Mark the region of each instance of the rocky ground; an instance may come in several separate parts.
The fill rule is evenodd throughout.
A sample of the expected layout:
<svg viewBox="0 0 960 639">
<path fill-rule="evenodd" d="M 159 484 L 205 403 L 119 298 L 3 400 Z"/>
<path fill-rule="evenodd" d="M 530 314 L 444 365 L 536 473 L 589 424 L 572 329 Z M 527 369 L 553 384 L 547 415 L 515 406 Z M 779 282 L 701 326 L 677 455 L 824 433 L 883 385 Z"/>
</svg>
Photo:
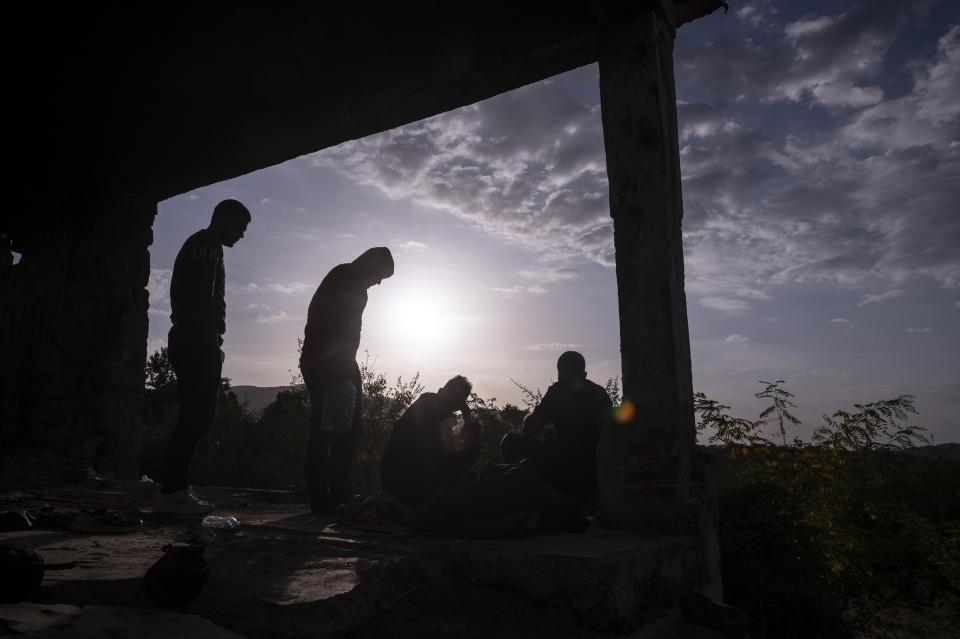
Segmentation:
<svg viewBox="0 0 960 639">
<path fill-rule="evenodd" d="M 591 637 L 631 635 L 637 637 L 720 637 L 709 630 L 683 623 L 667 604 L 678 593 L 671 591 L 690 551 L 683 539 L 641 539 L 600 531 L 579 535 L 544 535 L 522 540 L 460 540 L 425 538 L 410 534 L 377 534 L 340 527 L 332 518 L 307 513 L 292 493 L 233 489 L 199 489 L 198 493 L 220 505 L 218 514 L 236 516 L 243 524 L 236 532 L 221 532 L 204 546 L 211 573 L 199 597 L 189 606 L 174 610 L 158 609 L 143 587 L 143 575 L 169 545 L 199 522 L 155 514 L 149 508 L 149 488 L 131 483 L 94 481 L 0 494 L 2 511 L 51 505 L 58 509 L 107 508 L 140 512 L 144 527 L 130 534 L 82 534 L 61 530 L 31 530 L 0 533 L 0 540 L 36 549 L 47 562 L 77 561 L 77 568 L 47 573 L 40 592 L 28 602 L 0 606 L 0 633 L 53 637 L 340 637 L 421 636 L 444 637 Z"/>
</svg>

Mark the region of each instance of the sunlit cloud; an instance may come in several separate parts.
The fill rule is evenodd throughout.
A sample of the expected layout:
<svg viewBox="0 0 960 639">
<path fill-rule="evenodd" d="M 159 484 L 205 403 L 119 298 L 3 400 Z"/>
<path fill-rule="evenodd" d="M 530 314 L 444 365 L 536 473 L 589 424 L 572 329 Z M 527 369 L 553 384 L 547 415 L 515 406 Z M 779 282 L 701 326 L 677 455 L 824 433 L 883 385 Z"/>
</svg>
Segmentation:
<svg viewBox="0 0 960 639">
<path fill-rule="evenodd" d="M 417 241 L 411 240 L 407 240 L 409 241 L 404 241 L 397 244 L 397 248 L 402 251 L 408 251 L 419 252 L 424 250 L 428 248 L 427 244 Z"/>
<path fill-rule="evenodd" d="M 764 1 L 743 6 L 738 16 L 743 24 L 766 38 L 762 43 L 736 34 L 678 47 L 678 117 L 684 197 L 684 230 L 687 292 L 729 301 L 703 304 L 728 313 L 745 312 L 751 300 L 770 299 L 770 285 L 824 281 L 855 288 L 878 279 L 895 284 L 926 276 L 948 286 L 960 285 L 960 259 L 955 255 L 960 233 L 952 207 L 960 195 L 960 145 L 948 144 L 957 137 L 958 86 L 955 72 L 960 29 L 947 29 L 932 56 L 912 61 L 913 87 L 905 96 L 887 96 L 872 82 L 881 74 L 890 45 L 901 33 L 903 9 L 892 3 L 865 5 L 777 24 L 777 9 Z M 586 259 L 609 266 L 613 264 L 613 233 L 608 209 L 606 171 L 598 106 L 580 103 L 549 80 L 429 119 L 313 154 L 312 163 L 335 169 L 396 199 L 406 198 L 468 220 L 488 232 L 553 257 Z M 772 102 L 807 102 L 844 111 L 849 116 L 822 120 L 819 133 L 797 131 L 773 140 L 737 109 L 739 104 Z M 731 104 L 694 102 L 681 97 L 685 85 L 731 98 Z M 921 251 L 916 249 L 932 224 L 942 232 Z M 520 287 L 501 287 L 500 293 L 520 295 Z M 919 222 L 904 225 L 905 210 Z M 877 147 L 864 157 L 866 146 Z"/>
<path fill-rule="evenodd" d="M 746 336 L 734 333 L 726 337 L 723 341 L 730 343 L 737 344 L 741 346 L 745 346 L 750 343 L 751 339 Z"/>
<path fill-rule="evenodd" d="M 835 318 L 828 321 L 833 324 L 834 324 L 843 328 L 846 330 L 852 330 L 855 328 L 855 324 L 851 320 L 844 318 Z"/>
<path fill-rule="evenodd" d="M 262 303 L 251 303 L 242 307 L 239 312 L 240 315 L 254 321 L 259 324 L 271 324 L 288 321 L 296 319 L 285 311 L 273 308 L 272 306 Z"/>
<path fill-rule="evenodd" d="M 534 351 L 564 351 L 573 350 L 581 347 L 580 344 L 571 343 L 567 344 L 551 342 L 553 343 L 545 343 L 530 345 L 522 347 L 523 350 Z"/>
<path fill-rule="evenodd" d="M 836 107 L 857 107 L 876 103 L 883 98 L 882 89 L 870 83 L 879 71 L 887 49 L 895 38 L 901 9 L 892 3 L 867 3 L 851 7 L 848 11 L 827 15 L 810 15 L 786 24 L 771 24 L 776 13 L 759 1 L 742 7 L 736 14 L 750 29 L 768 28 L 777 35 L 771 41 L 762 43 L 731 32 L 706 42 L 694 44 L 683 42 L 677 49 L 678 75 L 721 96 L 736 100 L 811 102 Z M 736 61 L 717 65 L 716 60 Z"/>
<path fill-rule="evenodd" d="M 604 263 L 612 252 L 605 166 L 599 107 L 581 104 L 553 82 L 545 81 L 422 121 L 313 154 L 311 158 L 315 165 L 334 168 L 360 183 L 376 187 L 392 198 L 404 198 L 447 212 L 472 223 L 494 235 L 559 256 L 582 256 Z"/>
<path fill-rule="evenodd" d="M 960 201 L 960 144 L 950 142 L 960 136 L 956 109 L 959 80 L 943 71 L 960 51 L 956 27 L 941 39 L 934 57 L 915 61 L 914 87 L 911 93 L 863 109 L 849 121 L 824 122 L 820 134 L 789 135 L 778 145 L 747 125 L 731 126 L 725 121 L 737 117 L 714 105 L 681 105 L 681 131 L 697 130 L 704 138 L 681 148 L 684 177 L 685 231 L 688 292 L 743 296 L 744 289 L 764 292 L 769 286 L 803 282 L 821 282 L 856 288 L 876 279 L 896 284 L 924 276 L 950 288 L 960 285 L 960 221 L 955 214 L 955 202 Z M 863 294 L 862 304 L 881 303 L 903 294 Z"/>
<path fill-rule="evenodd" d="M 740 314 L 750 310 L 751 304 L 743 300 L 715 297 L 707 297 L 699 300 L 700 305 L 706 308 L 732 314 Z"/>
<path fill-rule="evenodd" d="M 883 293 L 877 294 L 870 294 L 864 295 L 860 302 L 857 305 L 858 307 L 867 305 L 869 304 L 885 302 L 895 298 L 902 297 L 905 293 L 905 291 L 901 289 L 893 289 Z"/>
<path fill-rule="evenodd" d="M 575 269 L 567 267 L 543 267 L 545 268 L 528 269 L 522 270 L 517 274 L 522 278 L 544 284 L 549 284 L 558 282 L 575 280 L 580 277 L 579 273 Z"/>
<path fill-rule="evenodd" d="M 734 14 L 738 19 L 747 23 L 754 28 L 759 28 L 772 19 L 779 13 L 778 9 L 770 5 L 770 3 L 764 0 L 758 0 L 746 4 L 735 11 Z"/>
<path fill-rule="evenodd" d="M 147 289 L 149 293 L 149 314 L 158 317 L 165 316 L 169 316 L 171 312 L 170 307 L 169 293 L 172 271 L 152 264 L 151 266 Z"/>
<path fill-rule="evenodd" d="M 956 122 L 960 114 L 960 81 L 957 71 L 960 66 L 960 26 L 953 26 L 938 42 L 938 55 L 933 63 L 921 69 L 916 75 L 914 99 L 918 109 L 918 116 L 939 125 Z"/>
<path fill-rule="evenodd" d="M 310 286 L 301 282 L 294 281 L 292 282 L 272 282 L 266 283 L 250 282 L 243 286 L 242 290 L 246 292 L 274 292 L 288 295 L 292 295 L 311 290 Z"/>
<path fill-rule="evenodd" d="M 540 295 L 546 293 L 547 289 L 540 285 L 515 285 L 508 287 L 493 287 L 491 290 L 502 295 L 511 296 L 526 294 Z"/>
<path fill-rule="evenodd" d="M 280 322 L 292 319 L 290 315 L 283 311 L 278 310 L 270 312 L 258 314 L 256 320 L 259 323 L 264 324 Z"/>
</svg>

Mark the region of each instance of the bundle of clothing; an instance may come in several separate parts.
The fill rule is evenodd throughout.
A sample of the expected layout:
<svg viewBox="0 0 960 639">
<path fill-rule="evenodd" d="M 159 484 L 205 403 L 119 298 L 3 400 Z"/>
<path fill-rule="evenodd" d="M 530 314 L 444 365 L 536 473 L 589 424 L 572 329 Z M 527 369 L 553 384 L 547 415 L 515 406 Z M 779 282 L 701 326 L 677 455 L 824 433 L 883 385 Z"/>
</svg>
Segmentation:
<svg viewBox="0 0 960 639">
<path fill-rule="evenodd" d="M 441 536 L 472 538 L 520 538 L 539 532 L 582 533 L 589 525 L 589 521 L 573 501 L 546 482 L 540 473 L 526 465 L 496 465 L 486 468 L 479 479 L 447 490 L 412 508 L 390 494 L 362 498 L 341 506 L 339 520 L 342 525 L 363 530 L 393 533 L 417 533 Z"/>
</svg>

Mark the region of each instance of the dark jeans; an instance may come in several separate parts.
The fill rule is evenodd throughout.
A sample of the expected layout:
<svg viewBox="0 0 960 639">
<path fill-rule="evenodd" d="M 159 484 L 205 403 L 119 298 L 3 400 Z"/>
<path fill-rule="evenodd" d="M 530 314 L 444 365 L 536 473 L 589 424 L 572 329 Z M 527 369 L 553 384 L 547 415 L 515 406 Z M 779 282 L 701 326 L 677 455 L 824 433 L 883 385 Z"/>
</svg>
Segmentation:
<svg viewBox="0 0 960 639">
<path fill-rule="evenodd" d="M 551 485 L 585 509 L 595 499 L 596 489 L 595 449 L 591 458 L 589 451 L 578 450 L 575 452 L 562 450 L 555 438 L 548 437 L 545 441 L 519 433 L 506 433 L 500 443 L 501 456 L 507 464 L 516 464 L 522 462 L 538 471 Z"/>
<path fill-rule="evenodd" d="M 356 391 L 351 412 L 342 405 L 344 380 L 321 382 L 313 371 L 305 368 L 302 372 L 311 403 L 310 429 L 305 462 L 306 487 L 310 495 L 311 505 L 314 509 L 332 507 L 344 501 L 352 495 L 353 489 L 350 474 L 359 433 L 362 404 L 362 396 L 359 379 L 349 381 Z M 339 404 L 331 410 L 331 401 Z"/>
<path fill-rule="evenodd" d="M 199 347 L 185 340 L 178 340 L 172 334 L 169 343 L 169 357 L 177 378 L 179 401 L 179 411 L 177 423 L 169 441 L 162 477 L 162 491 L 170 494 L 188 487 L 187 474 L 198 444 L 211 430 L 216 414 L 224 352 L 214 346 Z"/>
<path fill-rule="evenodd" d="M 443 492 L 413 509 L 411 523 L 414 528 L 427 532 L 445 533 L 469 537 L 510 537 L 516 532 L 517 516 L 539 513 L 538 532 L 583 532 L 589 524 L 576 503 L 548 483 L 541 473 L 526 465 L 505 465 L 498 467 L 485 478 L 460 488 Z"/>
</svg>

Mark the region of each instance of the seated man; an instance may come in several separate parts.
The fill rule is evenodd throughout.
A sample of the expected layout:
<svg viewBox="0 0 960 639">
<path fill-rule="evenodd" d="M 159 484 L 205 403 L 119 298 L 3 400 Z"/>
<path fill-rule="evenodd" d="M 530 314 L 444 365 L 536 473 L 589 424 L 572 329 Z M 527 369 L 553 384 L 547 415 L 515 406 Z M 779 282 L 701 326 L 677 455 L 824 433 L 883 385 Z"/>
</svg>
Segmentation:
<svg viewBox="0 0 960 639">
<path fill-rule="evenodd" d="M 569 351 L 562 354 L 557 361 L 558 381 L 550 387 L 532 413 L 524 420 L 522 433 L 507 433 L 500 442 L 501 453 L 506 463 L 518 463 L 526 458 L 557 489 L 584 507 L 594 500 L 596 488 L 596 449 L 599 433 L 599 422 L 612 407 L 612 402 L 605 389 L 586 378 L 585 359 L 577 352 Z M 551 421 L 554 425 L 554 437 L 541 440 L 545 425 Z"/>
<path fill-rule="evenodd" d="M 437 393 L 424 393 L 408 408 L 395 425 L 381 463 L 381 477 L 383 490 L 398 498 L 408 506 L 414 507 L 455 486 L 480 456 L 479 424 L 471 423 L 467 400 L 473 387 L 466 378 L 459 375 L 449 380 Z M 464 425 L 458 436 L 453 435 L 452 428 L 455 418 L 453 414 L 457 409 L 463 413 Z"/>
</svg>

